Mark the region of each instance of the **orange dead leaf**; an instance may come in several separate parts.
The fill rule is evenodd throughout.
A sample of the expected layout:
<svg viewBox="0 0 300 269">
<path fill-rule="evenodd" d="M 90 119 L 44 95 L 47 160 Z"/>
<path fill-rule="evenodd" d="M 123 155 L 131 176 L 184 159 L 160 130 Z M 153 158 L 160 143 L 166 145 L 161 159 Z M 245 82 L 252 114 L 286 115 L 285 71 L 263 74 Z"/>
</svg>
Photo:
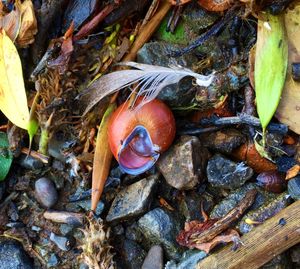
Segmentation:
<svg viewBox="0 0 300 269">
<path fill-rule="evenodd" d="M 198 0 L 198 4 L 202 7 L 209 11 L 218 12 L 224 11 L 228 9 L 232 4 L 232 1 L 228 0 Z"/>
<path fill-rule="evenodd" d="M 259 173 L 272 170 L 276 170 L 278 168 L 275 164 L 268 160 L 262 157 L 256 149 L 255 145 L 250 142 L 248 142 L 243 145 L 237 149 L 233 151 L 232 156 L 238 160 L 244 161 L 246 162 L 248 166 L 249 166 L 256 171 L 255 172 Z"/>
<path fill-rule="evenodd" d="M 112 156 L 112 154 L 108 142 L 107 130 L 108 124 L 109 119 L 113 111 L 115 110 L 116 106 L 115 104 L 110 104 L 107 109 L 103 117 L 98 131 L 94 156 L 93 166 L 92 181 L 92 196 L 91 209 L 93 212 L 96 208 L 99 201 L 104 188 L 105 183 L 109 172 Z"/>
<path fill-rule="evenodd" d="M 300 171 L 300 165 L 296 164 L 287 171 L 285 179 L 288 180 L 297 176 Z"/>
</svg>

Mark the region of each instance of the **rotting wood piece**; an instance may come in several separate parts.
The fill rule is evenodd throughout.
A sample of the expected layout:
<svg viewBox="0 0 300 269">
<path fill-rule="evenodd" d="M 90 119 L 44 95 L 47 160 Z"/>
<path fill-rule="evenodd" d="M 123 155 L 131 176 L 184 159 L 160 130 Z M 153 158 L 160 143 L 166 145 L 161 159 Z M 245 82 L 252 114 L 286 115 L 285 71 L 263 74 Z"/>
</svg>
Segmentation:
<svg viewBox="0 0 300 269">
<path fill-rule="evenodd" d="M 300 242 L 300 201 L 297 201 L 280 212 L 275 216 L 256 228 L 251 232 L 244 235 L 240 240 L 244 243 L 235 251 L 231 250 L 231 246 L 227 246 L 223 249 L 198 263 L 196 267 L 198 269 L 217 269 L 221 268 L 232 269 L 250 269 L 248 268 L 254 269 L 259 268 L 277 255 L 278 255 L 294 245 Z"/>
</svg>

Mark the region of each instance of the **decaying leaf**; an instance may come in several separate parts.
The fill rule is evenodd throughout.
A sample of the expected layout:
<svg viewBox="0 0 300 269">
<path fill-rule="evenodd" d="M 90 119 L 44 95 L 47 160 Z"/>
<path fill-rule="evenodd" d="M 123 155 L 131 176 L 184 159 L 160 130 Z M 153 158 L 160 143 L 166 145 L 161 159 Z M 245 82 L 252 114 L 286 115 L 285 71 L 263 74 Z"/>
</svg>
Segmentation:
<svg viewBox="0 0 300 269">
<path fill-rule="evenodd" d="M 14 43 L 15 42 L 20 47 L 26 47 L 34 42 L 34 36 L 37 32 L 37 22 L 34 11 L 34 8 L 31 0 L 24 0 L 23 2 L 16 0 L 14 9 L 8 13 L 2 16 L 0 14 L 0 28 L 3 28 Z"/>
<path fill-rule="evenodd" d="M 214 75 L 205 76 L 196 73 L 188 69 L 180 67 L 174 67 L 170 68 L 152 65 L 136 63 L 134 62 L 119 63 L 122 65 L 132 67 L 139 70 L 124 70 L 113 72 L 103 76 L 91 84 L 78 98 L 79 98 L 83 95 L 89 95 L 88 99 L 91 100 L 84 113 L 85 114 L 97 103 L 103 98 L 108 95 L 136 83 L 136 85 L 133 91 L 139 89 L 137 96 L 144 96 L 145 100 L 143 104 L 154 99 L 164 87 L 169 86 L 167 85 L 178 83 L 183 78 L 188 76 L 195 77 L 197 85 L 206 87 L 210 85 L 213 79 Z"/>
<path fill-rule="evenodd" d="M 284 89 L 282 93 L 282 97 L 280 103 L 276 112 L 276 116 L 280 122 L 287 124 L 289 128 L 298 134 L 300 134 L 300 82 L 297 82 L 292 79 L 292 69 L 291 65 L 295 62 L 300 62 L 300 18 L 299 14 L 300 10 L 300 3 L 295 3 L 293 9 L 287 9 L 285 16 L 285 22 L 289 45 L 289 53 L 287 77 Z"/>
<path fill-rule="evenodd" d="M 17 5 L 19 8 L 21 16 L 21 21 L 19 33 L 17 37 L 16 42 L 18 46 L 23 48 L 26 47 L 34 42 L 34 37 L 38 30 L 37 29 L 37 21 L 35 16 L 33 4 L 31 0 L 24 0 L 22 3 Z"/>
<path fill-rule="evenodd" d="M 11 40 L 6 34 L 3 29 L 0 34 L 0 102 L 0 109 L 10 121 L 19 127 L 25 129 L 27 129 L 29 114 L 27 103 L 26 93 L 23 78 L 21 63 L 17 50 Z"/>
<path fill-rule="evenodd" d="M 4 29 L 7 34 L 11 39 L 14 43 L 19 33 L 21 25 L 21 13 L 19 9 L 20 8 L 16 8 L 4 16 L 1 16 L 0 14 L 0 28 Z"/>
<path fill-rule="evenodd" d="M 288 47 L 284 24 L 284 19 L 283 15 L 279 15 L 275 16 L 265 12 L 264 20 L 258 19 L 258 28 L 256 49 L 255 68 L 254 72 L 255 82 L 255 87 L 258 113 L 264 133 L 266 128 L 273 116 L 279 103 L 286 76 L 288 53 Z"/>
<path fill-rule="evenodd" d="M 251 206 L 254 201 L 257 191 L 253 189 L 249 191 L 236 207 L 230 211 L 227 215 L 220 219 L 207 219 L 203 222 L 197 221 L 193 221 L 186 223 L 184 229 L 178 235 L 176 239 L 179 244 L 191 248 L 197 248 L 208 252 L 220 242 L 231 242 L 238 243 L 239 236 L 237 232 L 233 232 L 228 229 L 234 222 L 240 218 L 245 211 L 247 209 Z"/>
<path fill-rule="evenodd" d="M 108 141 L 108 137 L 107 133 L 108 123 L 110 117 L 114 110 L 115 110 L 116 106 L 115 104 L 110 104 L 107 109 L 103 117 L 98 131 L 94 156 L 93 166 L 92 183 L 92 196 L 91 209 L 93 212 L 96 208 L 102 193 L 107 177 L 109 173 L 110 165 L 112 158 L 112 153 L 109 146 Z"/>
<path fill-rule="evenodd" d="M 299 174 L 300 170 L 300 165 L 296 164 L 287 171 L 285 179 L 287 180 L 291 179 L 295 177 Z"/>
</svg>

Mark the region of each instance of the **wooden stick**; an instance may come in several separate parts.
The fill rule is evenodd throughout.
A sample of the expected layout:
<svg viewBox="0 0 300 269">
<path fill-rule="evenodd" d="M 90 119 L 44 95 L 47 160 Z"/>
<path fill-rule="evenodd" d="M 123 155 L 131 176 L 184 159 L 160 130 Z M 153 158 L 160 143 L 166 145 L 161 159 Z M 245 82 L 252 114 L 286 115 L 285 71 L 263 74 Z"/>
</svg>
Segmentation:
<svg viewBox="0 0 300 269">
<path fill-rule="evenodd" d="M 158 10 L 155 14 L 146 25 L 141 28 L 138 35 L 131 48 L 130 49 L 129 53 L 121 60 L 123 61 L 133 61 L 136 57 L 138 51 L 151 37 L 157 28 L 160 24 L 162 20 L 165 16 L 172 6 L 169 2 L 165 1 L 161 1 L 163 2 L 159 5 Z"/>
<path fill-rule="evenodd" d="M 242 236 L 243 246 L 239 247 L 236 251 L 231 250 L 231 246 L 227 246 L 223 249 L 216 253 L 199 262 L 196 268 L 199 269 L 217 269 L 221 268 L 232 269 L 248 268 L 255 269 L 260 267 L 278 255 L 294 245 L 300 242 L 300 201 L 298 201 L 284 209 L 275 216 L 256 228 L 251 232 Z"/>
</svg>

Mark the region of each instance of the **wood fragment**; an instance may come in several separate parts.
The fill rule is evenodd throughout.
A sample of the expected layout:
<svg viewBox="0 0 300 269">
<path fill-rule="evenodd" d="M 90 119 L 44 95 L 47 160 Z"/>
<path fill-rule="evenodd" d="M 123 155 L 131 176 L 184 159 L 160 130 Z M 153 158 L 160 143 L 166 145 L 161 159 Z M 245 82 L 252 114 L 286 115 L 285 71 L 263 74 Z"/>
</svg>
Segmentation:
<svg viewBox="0 0 300 269">
<path fill-rule="evenodd" d="M 223 218 L 219 220 L 212 226 L 208 229 L 204 231 L 199 234 L 194 234 L 190 237 L 194 237 L 198 244 L 210 241 L 214 238 L 219 234 L 229 228 L 232 223 L 239 219 L 246 210 L 247 209 L 251 206 L 254 201 L 257 191 L 254 189 L 249 191 L 237 206 L 233 209 Z"/>
<path fill-rule="evenodd" d="M 61 211 L 52 210 L 48 210 L 44 212 L 43 217 L 48 220 L 50 220 L 56 223 L 63 223 L 75 226 L 82 226 L 84 222 L 84 218 L 83 214 L 71 212 Z"/>
<path fill-rule="evenodd" d="M 300 201 L 297 201 L 280 212 L 275 216 L 256 228 L 251 232 L 244 235 L 240 240 L 244 243 L 235 251 L 231 250 L 231 246 L 227 246 L 223 249 L 198 263 L 196 267 L 198 269 L 217 269 L 221 268 L 232 269 L 248 268 L 255 269 L 259 268 L 266 263 L 278 255 L 294 245 L 300 242 Z M 280 224 L 282 219 L 285 220 L 284 225 Z"/>
</svg>

